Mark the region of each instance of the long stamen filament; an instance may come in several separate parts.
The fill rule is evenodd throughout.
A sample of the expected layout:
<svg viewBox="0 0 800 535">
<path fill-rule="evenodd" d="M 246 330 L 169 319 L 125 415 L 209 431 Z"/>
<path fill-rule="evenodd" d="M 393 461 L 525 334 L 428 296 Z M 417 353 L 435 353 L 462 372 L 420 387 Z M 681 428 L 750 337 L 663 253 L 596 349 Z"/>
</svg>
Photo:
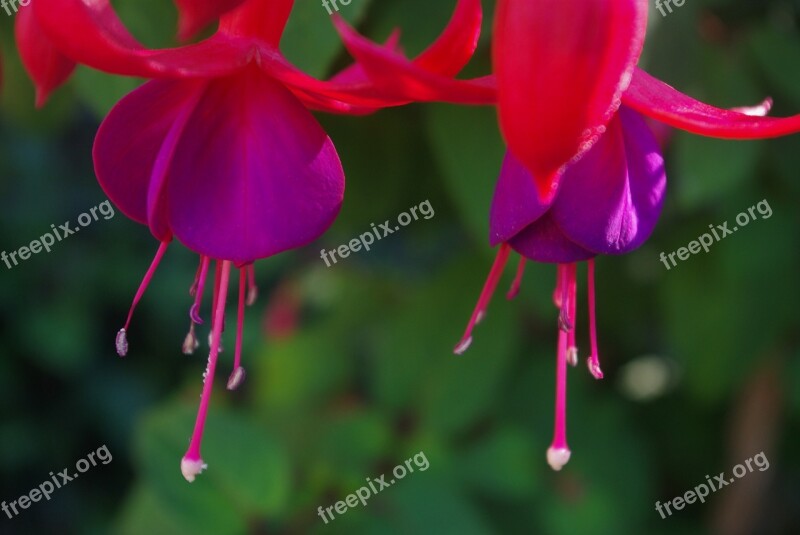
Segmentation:
<svg viewBox="0 0 800 535">
<path fill-rule="evenodd" d="M 560 291 L 560 312 L 558 318 L 558 324 L 560 329 L 568 333 L 572 328 L 571 318 L 569 313 L 570 309 L 570 264 L 559 264 L 557 270 L 557 286 Z"/>
<path fill-rule="evenodd" d="M 507 299 L 510 300 L 514 299 L 519 293 L 524 274 L 526 263 L 526 258 L 523 256 L 521 256 L 518 264 L 516 274 L 513 282 L 509 290 L 506 295 Z"/>
<path fill-rule="evenodd" d="M 202 301 L 210 258 L 202 255 L 195 284 L 193 284 L 195 301 L 190 309 L 190 316 L 193 323 L 202 324 L 203 321 L 199 313 Z"/>
<path fill-rule="evenodd" d="M 256 302 L 258 294 L 258 288 L 255 281 L 254 264 L 249 264 L 246 269 L 247 269 L 248 281 L 248 289 L 246 302 L 247 306 L 252 306 Z"/>
<path fill-rule="evenodd" d="M 221 266 L 219 262 L 217 262 L 215 270 L 214 289 L 212 299 L 212 310 L 216 310 L 221 280 Z M 212 329 L 208 336 L 208 343 L 210 347 L 213 343 L 213 333 L 215 328 L 214 319 L 212 316 Z M 223 321 L 221 329 L 224 333 L 225 328 L 224 315 L 223 316 Z M 224 348 L 220 342 L 219 351 L 223 352 Z"/>
<path fill-rule="evenodd" d="M 461 339 L 454 349 L 455 354 L 462 354 L 470 347 L 472 340 L 472 332 L 476 324 L 480 322 L 485 314 L 486 308 L 498 284 L 510 253 L 510 247 L 507 243 L 503 243 L 500 247 L 487 279 L 482 290 L 475 308 L 471 316 L 465 331 Z"/>
<path fill-rule="evenodd" d="M 603 373 L 600 367 L 596 335 L 595 293 L 595 282 L 594 259 L 590 259 L 587 264 L 588 270 L 588 280 L 590 335 L 591 353 L 587 360 L 587 364 L 590 372 L 596 379 L 603 379 Z"/>
<path fill-rule="evenodd" d="M 115 344 L 117 352 L 120 357 L 124 357 L 128 351 L 127 331 L 129 327 L 135 308 L 145 292 L 155 272 L 167 249 L 169 242 L 164 240 L 160 245 L 136 293 L 132 303 L 124 326 L 117 334 Z"/>
<path fill-rule="evenodd" d="M 245 376 L 245 371 L 241 364 L 242 336 L 244 319 L 245 305 L 245 292 L 247 280 L 247 268 L 241 268 L 239 271 L 239 292 L 238 299 L 237 322 L 236 340 L 234 362 L 233 370 L 229 378 L 227 385 L 227 390 L 234 390 L 238 388 L 244 380 Z"/>
<path fill-rule="evenodd" d="M 577 264 L 573 263 L 568 266 L 569 284 L 568 293 L 569 291 L 569 304 L 568 304 L 571 327 L 567 334 L 567 362 L 574 367 L 578 364 L 578 351 L 576 343 L 577 309 Z"/>
</svg>

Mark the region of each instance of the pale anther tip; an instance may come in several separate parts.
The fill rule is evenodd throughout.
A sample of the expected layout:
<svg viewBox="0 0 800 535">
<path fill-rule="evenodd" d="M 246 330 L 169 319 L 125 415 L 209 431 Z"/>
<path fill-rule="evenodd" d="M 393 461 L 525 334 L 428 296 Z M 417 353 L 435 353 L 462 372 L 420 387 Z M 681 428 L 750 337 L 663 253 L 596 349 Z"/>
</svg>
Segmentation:
<svg viewBox="0 0 800 535">
<path fill-rule="evenodd" d="M 239 366 L 232 372 L 227 383 L 227 389 L 231 391 L 238 389 L 244 381 L 246 376 L 245 368 Z"/>
<path fill-rule="evenodd" d="M 248 289 L 246 300 L 246 306 L 252 306 L 256 302 L 258 295 L 258 287 L 253 286 Z"/>
<path fill-rule="evenodd" d="M 470 336 L 464 339 L 463 339 L 456 345 L 454 349 L 454 353 L 458 355 L 462 355 L 470 346 L 472 342 L 472 337 Z"/>
<path fill-rule="evenodd" d="M 128 343 L 126 331 L 123 327 L 116 335 L 115 344 L 116 349 L 117 353 L 120 357 L 126 357 L 128 350 Z"/>
</svg>

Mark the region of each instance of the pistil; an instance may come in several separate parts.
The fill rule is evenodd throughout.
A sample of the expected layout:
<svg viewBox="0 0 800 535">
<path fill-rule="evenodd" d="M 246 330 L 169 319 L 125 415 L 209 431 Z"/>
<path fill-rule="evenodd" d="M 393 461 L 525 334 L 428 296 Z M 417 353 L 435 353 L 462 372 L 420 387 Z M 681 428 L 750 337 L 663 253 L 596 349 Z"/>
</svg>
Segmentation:
<svg viewBox="0 0 800 535">
<path fill-rule="evenodd" d="M 231 261 L 217 261 L 217 267 L 220 274 L 219 285 L 215 287 L 212 327 L 213 333 L 212 342 L 204 378 L 203 390 L 195 424 L 189 447 L 181 462 L 181 471 L 187 481 L 193 482 L 196 476 L 202 472 L 207 466 L 203 461 L 201 455 L 201 443 L 209 405 L 220 345 L 231 265 Z"/>
</svg>

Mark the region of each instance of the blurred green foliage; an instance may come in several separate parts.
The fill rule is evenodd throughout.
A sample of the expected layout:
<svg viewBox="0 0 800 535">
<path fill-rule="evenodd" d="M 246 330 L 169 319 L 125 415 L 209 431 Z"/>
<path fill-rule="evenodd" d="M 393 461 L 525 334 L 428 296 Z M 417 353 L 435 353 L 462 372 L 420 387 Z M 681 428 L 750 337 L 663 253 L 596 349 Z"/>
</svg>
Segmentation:
<svg viewBox="0 0 800 535">
<path fill-rule="evenodd" d="M 489 203 L 504 149 L 492 110 L 441 105 L 414 106 L 362 118 L 321 116 L 348 173 L 348 190 L 342 214 L 330 231 L 311 247 L 257 264 L 262 299 L 248 314 L 245 335 L 246 383 L 237 393 L 215 389 L 203 446 L 209 469 L 190 486 L 180 475 L 179 462 L 192 429 L 205 357 L 180 354 L 195 258 L 177 246 L 170 251 L 134 318 L 129 357 L 118 360 L 111 343 L 156 245 L 146 229 L 118 215 L 9 270 L 0 266 L 0 500 L 11 501 L 105 443 L 115 457 L 11 520 L 0 514 L 0 533 L 162 534 L 327 533 L 530 533 L 573 534 L 666 533 L 797 533 L 800 529 L 800 349 L 798 345 L 800 138 L 754 142 L 724 142 L 669 132 L 669 199 L 653 239 L 632 255 L 598 260 L 599 334 L 606 380 L 595 382 L 582 366 L 570 373 L 569 436 L 574 458 L 560 474 L 551 472 L 543 459 L 552 429 L 555 317 L 550 301 L 554 267 L 531 264 L 518 301 L 495 298 L 469 352 L 457 358 L 452 353 L 490 266 L 492 252 L 487 245 Z M 121 96 L 142 82 L 81 69 L 41 112 L 33 110 L 33 91 L 13 50 L 11 20 L 1 20 L 5 78 L 0 115 L 0 248 L 10 252 L 104 200 L 90 162 L 92 137 L 103 115 Z M 678 88 L 722 106 L 752 105 L 771 95 L 776 116 L 800 111 L 800 3 L 787 1 L 694 0 L 664 19 L 653 10 L 643 66 Z M 416 54 L 443 28 L 454 2 L 355 0 L 340 12 L 377 41 L 400 25 L 404 49 Z M 298 1 L 283 44 L 288 57 L 319 77 L 348 62 L 323 7 Z M 319 248 L 332 248 L 428 198 L 436 217 L 419 221 L 328 269 L 318 257 Z M 661 520 L 654 507 L 763 450 L 772 466 Z M 774 212 L 668 272 L 657 259 L 766 198 Z M 136 36 L 151 46 L 169 46 L 177 15 L 169 2 L 121 0 L 115 3 Z M 422 450 L 431 468 L 414 473 L 327 525 L 317 516 L 317 506 L 328 507 Z M 670 387 L 645 402 L 631 395 L 629 365 L 649 354 L 672 372 Z M 487 36 L 467 72 L 489 72 Z M 294 329 L 276 329 L 275 316 L 294 318 Z M 581 311 L 579 338 L 585 356 L 585 315 Z M 222 355 L 222 370 L 233 360 L 230 350 Z"/>
</svg>

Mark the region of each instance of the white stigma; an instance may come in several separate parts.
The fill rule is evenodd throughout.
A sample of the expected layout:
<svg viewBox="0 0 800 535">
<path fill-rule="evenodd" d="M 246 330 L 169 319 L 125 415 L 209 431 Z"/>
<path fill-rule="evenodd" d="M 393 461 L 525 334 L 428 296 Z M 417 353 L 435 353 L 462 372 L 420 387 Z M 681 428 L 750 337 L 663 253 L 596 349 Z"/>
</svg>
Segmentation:
<svg viewBox="0 0 800 535">
<path fill-rule="evenodd" d="M 116 350 L 119 356 L 122 357 L 126 356 L 128 349 L 128 343 L 127 339 L 126 330 L 123 328 L 117 333 L 115 342 Z"/>
<path fill-rule="evenodd" d="M 184 457 L 181 462 L 181 471 L 185 479 L 190 483 L 194 481 L 197 475 L 198 475 L 208 467 L 201 459 L 195 460 L 191 460 Z"/>
<path fill-rule="evenodd" d="M 462 355 L 470 346 L 472 342 L 472 338 L 471 336 L 459 342 L 459 343 L 454 349 L 454 353 L 458 355 Z"/>
<path fill-rule="evenodd" d="M 547 461 L 553 470 L 560 471 L 568 462 L 572 452 L 566 448 L 556 448 L 550 447 L 547 451 Z"/>
</svg>

